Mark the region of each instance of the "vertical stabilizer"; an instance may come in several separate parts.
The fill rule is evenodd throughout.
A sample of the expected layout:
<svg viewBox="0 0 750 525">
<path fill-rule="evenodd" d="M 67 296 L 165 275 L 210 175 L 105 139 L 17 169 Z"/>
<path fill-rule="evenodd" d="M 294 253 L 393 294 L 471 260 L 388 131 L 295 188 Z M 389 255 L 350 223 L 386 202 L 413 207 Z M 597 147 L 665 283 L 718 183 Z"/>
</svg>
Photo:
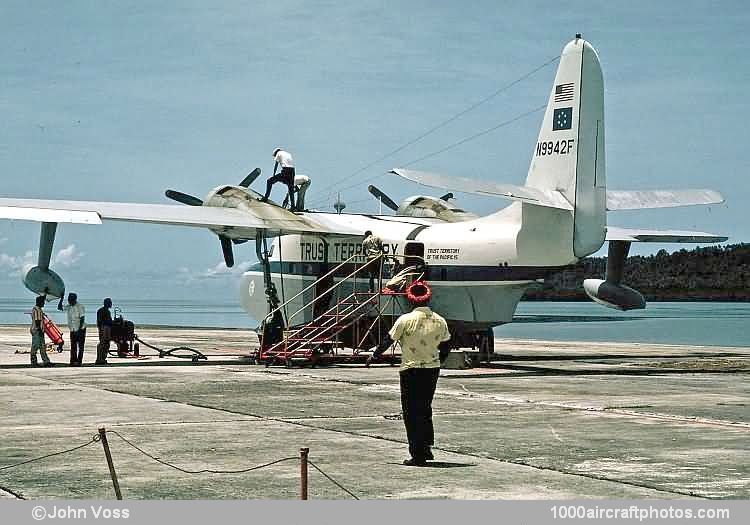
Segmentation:
<svg viewBox="0 0 750 525">
<path fill-rule="evenodd" d="M 604 242 L 606 230 L 606 202 L 604 142 L 603 81 L 600 63 L 596 52 L 588 42 L 578 37 L 564 47 L 526 181 L 527 186 L 561 191 L 573 206 L 573 253 L 578 259 L 598 250 Z"/>
</svg>

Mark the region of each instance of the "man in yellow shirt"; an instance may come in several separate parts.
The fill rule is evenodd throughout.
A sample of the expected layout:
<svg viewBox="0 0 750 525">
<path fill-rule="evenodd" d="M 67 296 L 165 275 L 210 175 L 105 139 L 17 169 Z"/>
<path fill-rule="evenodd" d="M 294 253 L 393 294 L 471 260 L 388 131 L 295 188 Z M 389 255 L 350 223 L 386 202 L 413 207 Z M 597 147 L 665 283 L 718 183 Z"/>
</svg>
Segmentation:
<svg viewBox="0 0 750 525">
<path fill-rule="evenodd" d="M 427 284 L 418 280 L 407 289 L 407 297 L 415 307 L 413 311 L 398 318 L 385 339 L 368 360 L 368 365 L 375 360 L 389 347 L 395 342 L 399 342 L 402 354 L 400 372 L 400 383 L 403 418 L 406 429 L 411 458 L 404 461 L 405 466 L 424 466 L 428 460 L 433 460 L 431 447 L 434 443 L 434 431 L 432 419 L 432 404 L 440 369 L 440 353 L 446 346 L 451 337 L 445 319 L 430 309 L 431 290 Z"/>
</svg>

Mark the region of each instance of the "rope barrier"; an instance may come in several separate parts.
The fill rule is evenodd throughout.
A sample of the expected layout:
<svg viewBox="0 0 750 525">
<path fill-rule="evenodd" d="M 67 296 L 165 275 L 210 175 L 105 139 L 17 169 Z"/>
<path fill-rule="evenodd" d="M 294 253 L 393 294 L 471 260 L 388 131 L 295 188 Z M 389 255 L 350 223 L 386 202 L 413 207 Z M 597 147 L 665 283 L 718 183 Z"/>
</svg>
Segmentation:
<svg viewBox="0 0 750 525">
<path fill-rule="evenodd" d="M 325 472 L 313 462 L 308 459 L 308 464 L 312 466 L 322 475 L 332 483 L 352 497 L 354 500 L 359 500 L 360 498 L 338 482 Z"/>
<path fill-rule="evenodd" d="M 79 445 L 75 447 L 28 460 L 24 461 L 14 464 L 0 467 L 0 471 L 17 467 L 23 465 L 42 460 L 48 458 L 65 454 L 73 452 L 86 447 L 94 443 L 98 442 L 100 438 L 98 435 L 94 435 L 89 442 Z"/>
<path fill-rule="evenodd" d="M 112 434 L 116 436 L 129 446 L 145 456 L 158 463 L 186 474 L 239 474 L 261 469 L 284 462 L 301 459 L 296 456 L 287 457 L 262 464 L 242 469 L 230 470 L 205 469 L 195 470 L 186 469 L 161 459 L 146 451 L 116 431 L 108 430 L 106 434 Z M 6 470 L 52 457 L 74 452 L 81 449 L 103 440 L 99 435 L 94 435 L 90 441 L 65 450 L 60 451 L 13 464 L 0 467 L 0 471 Z M 334 485 L 356 500 L 360 498 L 324 471 L 316 464 L 308 459 L 307 463 Z M 21 495 L 3 487 L 3 490 L 10 493 L 19 498 L 24 499 Z"/>
<path fill-rule="evenodd" d="M 249 472 L 267 467 L 283 462 L 298 459 L 298 457 L 288 457 L 263 464 L 243 469 L 233 470 L 216 470 L 212 469 L 190 470 L 183 468 L 160 459 L 145 451 L 120 434 L 116 431 L 108 430 L 107 434 L 114 434 L 127 444 L 142 454 L 161 464 L 187 474 L 200 474 L 204 473 L 217 474 L 236 474 Z"/>
</svg>

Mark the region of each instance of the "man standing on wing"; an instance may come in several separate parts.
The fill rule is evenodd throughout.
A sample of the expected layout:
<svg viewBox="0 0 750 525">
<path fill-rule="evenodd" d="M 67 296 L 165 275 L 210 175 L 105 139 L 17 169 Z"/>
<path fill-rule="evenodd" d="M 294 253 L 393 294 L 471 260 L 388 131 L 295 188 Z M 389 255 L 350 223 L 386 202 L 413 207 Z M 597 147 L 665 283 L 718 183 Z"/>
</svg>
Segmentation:
<svg viewBox="0 0 750 525">
<path fill-rule="evenodd" d="M 273 153 L 275 163 L 274 166 L 273 176 L 268 179 L 265 194 L 261 202 L 267 202 L 274 184 L 278 182 L 283 182 L 288 187 L 288 197 L 290 202 L 291 210 L 295 210 L 294 186 L 295 172 L 294 162 L 291 154 L 280 148 L 276 148 Z M 277 169 L 281 166 L 281 171 L 277 174 Z"/>
<path fill-rule="evenodd" d="M 291 211 L 305 212 L 305 194 L 311 183 L 311 179 L 306 175 L 295 175 L 294 180 L 294 192 L 296 195 L 296 209 L 290 207 Z M 289 195 L 287 195 L 284 200 L 282 205 L 285 209 L 289 201 Z"/>
</svg>

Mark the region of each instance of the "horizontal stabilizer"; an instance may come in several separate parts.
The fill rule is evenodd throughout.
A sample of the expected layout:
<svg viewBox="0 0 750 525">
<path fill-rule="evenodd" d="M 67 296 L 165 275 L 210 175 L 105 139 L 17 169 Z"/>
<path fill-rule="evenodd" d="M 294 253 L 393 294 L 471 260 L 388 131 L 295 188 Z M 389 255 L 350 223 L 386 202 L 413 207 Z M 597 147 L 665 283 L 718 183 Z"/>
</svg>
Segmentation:
<svg viewBox="0 0 750 525">
<path fill-rule="evenodd" d="M 389 172 L 422 185 L 436 188 L 508 199 L 535 205 L 566 210 L 573 210 L 573 206 L 559 191 L 534 188 L 526 186 L 520 186 L 505 184 L 498 184 L 459 177 L 452 177 L 421 171 L 402 169 L 394 169 Z"/>
<path fill-rule="evenodd" d="M 607 190 L 606 194 L 607 200 L 607 211 L 663 208 L 698 205 L 706 205 L 724 203 L 723 195 L 713 190 L 705 189 L 683 189 L 681 190 L 638 190 L 634 191 L 612 190 Z"/>
<path fill-rule="evenodd" d="M 607 226 L 606 241 L 648 242 L 673 243 L 719 243 L 727 240 L 726 236 L 702 232 L 697 232 L 673 230 L 657 230 L 631 229 L 609 226 Z"/>
</svg>

